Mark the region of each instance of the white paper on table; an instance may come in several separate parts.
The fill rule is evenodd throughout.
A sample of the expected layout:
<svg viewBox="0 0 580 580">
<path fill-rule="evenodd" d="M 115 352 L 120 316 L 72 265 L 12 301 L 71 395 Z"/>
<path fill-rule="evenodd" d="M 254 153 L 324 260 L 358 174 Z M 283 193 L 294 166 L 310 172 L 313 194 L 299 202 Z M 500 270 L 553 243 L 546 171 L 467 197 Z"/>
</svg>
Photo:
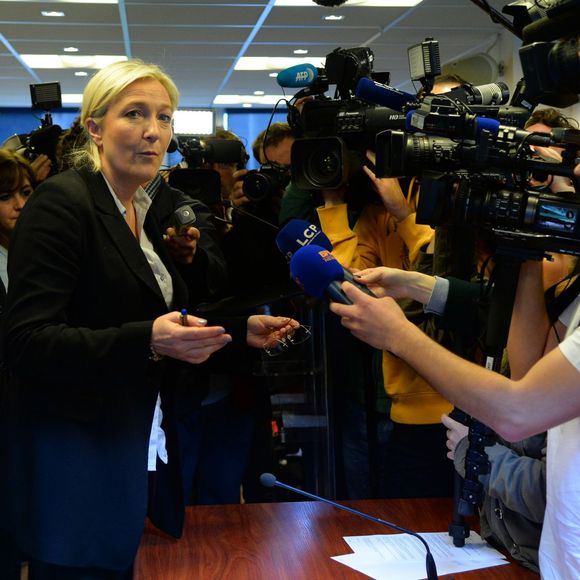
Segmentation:
<svg viewBox="0 0 580 580">
<path fill-rule="evenodd" d="M 343 538 L 355 553 L 332 558 L 375 579 L 397 578 L 397 580 L 415 580 L 426 577 L 425 560 L 426 554 L 424 545 L 416 538 L 407 534 L 387 534 L 383 535 L 351 536 Z M 446 574 L 506 564 L 508 563 L 502 554 L 490 546 L 476 533 L 472 532 L 465 542 L 465 546 L 460 548 L 453 545 L 453 539 L 445 532 L 420 534 L 427 542 L 433 555 L 439 574 Z"/>
<path fill-rule="evenodd" d="M 426 578 L 426 567 L 425 560 L 419 561 L 398 561 L 370 560 L 364 555 L 354 553 L 341 556 L 331 557 L 336 561 L 370 577 L 375 580 L 420 580 Z M 496 558 L 487 560 L 480 560 L 467 565 L 463 562 L 457 562 L 453 560 L 441 560 L 436 563 L 438 575 L 450 574 L 494 566 L 509 564 L 505 559 Z"/>
</svg>

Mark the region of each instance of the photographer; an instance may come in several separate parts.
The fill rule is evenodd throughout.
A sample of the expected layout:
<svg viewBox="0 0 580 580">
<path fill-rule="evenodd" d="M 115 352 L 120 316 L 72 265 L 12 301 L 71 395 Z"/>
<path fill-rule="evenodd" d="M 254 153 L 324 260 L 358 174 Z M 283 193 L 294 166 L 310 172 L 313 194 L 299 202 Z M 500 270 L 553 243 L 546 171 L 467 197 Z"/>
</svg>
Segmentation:
<svg viewBox="0 0 580 580">
<path fill-rule="evenodd" d="M 392 297 L 372 298 L 346 282 L 343 289 L 354 305 L 331 304 L 331 310 L 342 317 L 342 322 L 354 335 L 377 348 L 387 350 L 407 362 L 423 376 L 446 398 L 493 429 L 505 439 L 515 441 L 549 429 L 547 459 L 547 503 L 540 550 L 540 568 L 544 578 L 576 578 L 580 572 L 580 515 L 580 495 L 577 484 L 580 470 L 580 340 L 578 297 L 565 311 L 561 318 L 568 326 L 566 337 L 558 347 L 549 336 L 550 324 L 543 297 L 542 265 L 538 262 L 526 262 L 521 267 L 508 344 L 512 373 L 511 379 L 468 362 L 451 353 L 430 339 L 408 321 Z M 580 176 L 580 165 L 574 170 Z M 427 288 L 421 287 L 418 292 L 425 292 Z"/>
</svg>

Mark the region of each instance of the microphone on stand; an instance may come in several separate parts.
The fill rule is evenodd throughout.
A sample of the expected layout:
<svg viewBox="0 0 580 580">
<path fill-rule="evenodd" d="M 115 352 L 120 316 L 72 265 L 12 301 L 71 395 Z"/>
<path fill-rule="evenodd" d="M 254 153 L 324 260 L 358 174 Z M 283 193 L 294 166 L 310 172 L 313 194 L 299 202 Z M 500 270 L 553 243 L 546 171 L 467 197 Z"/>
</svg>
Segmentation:
<svg viewBox="0 0 580 580">
<path fill-rule="evenodd" d="M 260 477 L 260 483 L 266 487 L 279 487 L 309 498 L 318 501 L 326 503 L 334 507 L 351 513 L 369 520 L 386 526 L 397 531 L 411 535 L 417 538 L 424 545 L 426 552 L 426 571 L 428 580 L 438 580 L 436 565 L 434 559 L 427 542 L 417 533 L 402 527 L 395 524 L 367 514 L 349 507 L 291 486 L 278 481 L 274 475 L 270 473 L 263 473 Z"/>
</svg>

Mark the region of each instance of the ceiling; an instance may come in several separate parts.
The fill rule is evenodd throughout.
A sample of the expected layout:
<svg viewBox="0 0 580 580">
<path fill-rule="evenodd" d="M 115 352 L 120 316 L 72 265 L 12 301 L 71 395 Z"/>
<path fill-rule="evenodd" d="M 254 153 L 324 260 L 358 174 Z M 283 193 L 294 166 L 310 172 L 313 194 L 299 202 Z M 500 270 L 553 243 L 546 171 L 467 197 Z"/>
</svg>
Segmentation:
<svg viewBox="0 0 580 580">
<path fill-rule="evenodd" d="M 431 36 L 439 41 L 442 63 L 447 63 L 489 50 L 504 29 L 469 0 L 426 0 L 412 8 L 368 8 L 347 3 L 339 8 L 324 8 L 311 3 L 307 6 L 275 6 L 275 0 L 198 1 L 194 0 L 121 0 L 117 3 L 0 1 L 0 107 L 30 107 L 29 83 L 60 81 L 63 94 L 82 93 L 87 78 L 75 76 L 75 72 L 84 70 L 92 74 L 91 69 L 57 69 L 27 68 L 21 57 L 27 54 L 62 54 L 65 47 L 77 47 L 80 55 L 126 55 L 161 64 L 175 81 L 181 92 L 181 107 L 213 107 L 217 95 L 252 95 L 257 89 L 269 95 L 281 95 L 282 91 L 266 71 L 234 70 L 239 57 L 295 57 L 293 51 L 298 48 L 308 50 L 308 58 L 324 56 L 338 47 L 369 46 L 375 54 L 374 71 L 390 71 L 392 85 L 410 91 L 407 48 Z M 41 15 L 42 10 L 60 10 L 66 12 L 64 17 L 48 18 Z M 322 18 L 331 14 L 344 15 L 341 21 L 326 21 Z M 506 3 L 491 0 L 490 4 L 498 10 Z M 297 90 L 287 89 L 290 97 Z"/>
</svg>

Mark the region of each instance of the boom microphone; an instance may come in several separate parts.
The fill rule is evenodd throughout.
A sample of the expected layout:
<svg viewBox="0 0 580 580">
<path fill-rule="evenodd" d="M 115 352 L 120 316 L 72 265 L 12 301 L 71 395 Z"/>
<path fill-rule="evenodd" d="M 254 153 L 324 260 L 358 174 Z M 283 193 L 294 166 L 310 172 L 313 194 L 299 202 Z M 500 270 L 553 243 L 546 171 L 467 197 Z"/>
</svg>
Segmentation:
<svg viewBox="0 0 580 580">
<path fill-rule="evenodd" d="M 276 478 L 272 473 L 263 473 L 260 477 L 260 483 L 265 487 L 279 487 L 309 498 L 318 501 L 326 503 L 334 507 L 383 525 L 401 532 L 416 537 L 424 545 L 426 552 L 426 571 L 428 580 L 438 580 L 436 565 L 428 544 L 420 534 L 387 521 L 364 513 L 349 507 L 280 482 Z"/>
<path fill-rule="evenodd" d="M 304 290 L 308 295 L 318 298 L 322 298 L 327 294 L 333 301 L 344 304 L 352 304 L 351 300 L 346 296 L 341 287 L 342 281 L 348 281 L 369 295 L 375 296 L 369 288 L 356 282 L 351 273 L 344 268 L 329 251 L 322 247 L 312 244 L 296 250 L 290 261 L 291 276 Z"/>
<path fill-rule="evenodd" d="M 387 107 L 402 112 L 407 105 L 417 100 L 416 96 L 399 90 L 393 87 L 375 81 L 367 77 L 362 77 L 358 82 L 355 91 L 355 96 L 371 103 Z"/>
<path fill-rule="evenodd" d="M 318 68 L 311 64 L 307 63 L 302 63 L 304 64 L 294 65 L 279 72 L 276 79 L 280 87 L 287 88 L 301 88 L 310 86 L 318 78 L 319 74 Z"/>
<path fill-rule="evenodd" d="M 321 229 L 316 226 L 304 220 L 296 219 L 291 219 L 280 231 L 276 237 L 276 243 L 279 250 L 286 258 L 288 263 L 297 250 L 308 245 L 313 244 L 320 246 L 329 251 L 332 251 L 333 247 L 331 242 Z"/>
</svg>

